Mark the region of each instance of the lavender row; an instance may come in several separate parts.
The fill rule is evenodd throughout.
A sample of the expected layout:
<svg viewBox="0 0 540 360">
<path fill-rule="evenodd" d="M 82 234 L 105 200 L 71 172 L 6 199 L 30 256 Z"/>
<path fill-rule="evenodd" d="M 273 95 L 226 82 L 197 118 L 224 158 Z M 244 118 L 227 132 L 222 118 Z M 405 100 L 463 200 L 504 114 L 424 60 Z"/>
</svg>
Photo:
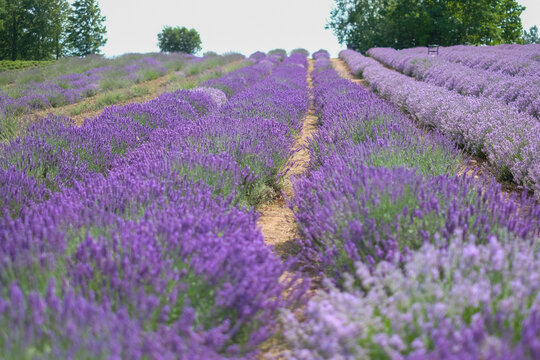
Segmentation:
<svg viewBox="0 0 540 360">
<path fill-rule="evenodd" d="M 515 44 L 504 44 L 493 46 L 481 46 L 459 45 L 439 48 L 438 57 L 452 63 L 456 63 L 474 69 L 493 73 L 493 75 L 502 75 L 520 77 L 527 77 L 538 78 L 540 75 L 540 46 L 537 44 L 521 45 Z M 427 48 L 423 47 L 406 49 L 407 54 L 423 55 L 427 55 Z"/>
<path fill-rule="evenodd" d="M 309 302 L 301 323 L 290 313 L 284 315 L 284 334 L 291 347 L 285 357 L 293 359 L 402 359 L 513 358 L 538 356 L 540 289 L 537 285 L 539 260 L 540 208 L 528 197 L 507 199 L 497 184 L 486 185 L 472 178 L 452 176 L 461 161 L 459 154 L 443 135 L 420 132 L 408 118 L 390 103 L 377 97 L 360 86 L 339 77 L 326 58 L 318 57 L 313 75 L 315 106 L 321 122 L 319 132 L 310 143 L 311 169 L 308 176 L 295 180 L 293 205 L 302 239 L 302 254 L 327 278 L 328 291 L 321 291 Z"/>
<path fill-rule="evenodd" d="M 285 314 L 283 321 L 288 325 L 284 334 L 293 348 L 286 358 L 293 359 L 390 359 L 423 360 L 431 359 L 452 360 L 460 359 L 531 360 L 540 358 L 540 300 L 538 284 L 538 269 L 540 262 L 539 242 L 526 242 L 510 237 L 491 238 L 487 244 L 473 244 L 458 233 L 446 247 L 426 244 L 407 258 L 405 264 L 394 262 L 382 262 L 370 271 L 363 263 L 357 263 L 355 274 L 347 275 L 344 291 L 331 286 L 329 292 L 321 293 L 308 304 L 302 324 L 291 314 Z"/>
<path fill-rule="evenodd" d="M 321 265 L 321 269 L 338 279 L 343 271 L 352 272 L 351 263 L 360 260 L 372 265 L 379 260 L 388 260 L 400 253 L 406 254 L 432 239 L 435 233 L 448 239 L 458 227 L 482 242 L 491 235 L 501 232 L 511 232 L 525 238 L 537 234 L 539 221 L 516 213 L 517 206 L 529 209 L 531 217 L 537 209 L 529 206 L 533 199 L 505 202 L 498 184 L 487 185 L 483 191 L 477 191 L 474 178 L 454 176 L 462 161 L 458 152 L 447 138 L 437 133 L 424 134 L 391 104 L 349 81 L 338 76 L 328 59 L 320 59 L 315 62 L 314 79 L 314 101 L 322 126 L 310 145 L 312 170 L 309 176 L 296 182 L 294 204 L 300 229 L 307 246 L 306 254 L 313 254 L 312 263 Z"/>
<path fill-rule="evenodd" d="M 439 56 L 446 60 L 465 65 L 474 69 L 479 69 L 506 74 L 511 76 L 530 77 L 536 78 L 540 77 L 540 45 L 536 44 L 523 45 L 513 44 L 506 44 L 502 45 L 481 47 L 473 46 L 459 45 L 440 49 Z M 424 47 L 421 51 L 427 51 Z"/>
<path fill-rule="evenodd" d="M 463 95 L 490 98 L 514 106 L 521 112 L 525 112 L 540 119 L 540 62 L 538 76 L 516 77 L 505 74 L 474 69 L 458 63 L 448 62 L 442 57 L 429 56 L 423 51 L 420 55 L 416 48 L 411 49 L 397 50 L 389 48 L 373 48 L 368 51 L 369 55 L 386 65 L 390 66 L 406 75 L 414 77 L 418 80 L 456 91 Z"/>
<path fill-rule="evenodd" d="M 171 119 L 166 127 L 154 129 L 145 143 L 118 159 L 106 176 L 96 174 L 52 195 L 51 199 L 24 212 L 16 219 L 6 216 L 0 220 L 0 327 L 4 329 L 0 350 L 8 358 L 31 350 L 39 358 L 107 358 L 233 359 L 253 358 L 256 347 L 272 333 L 276 311 L 297 298 L 303 289 L 294 290 L 286 300 L 282 292 L 289 284 L 281 278 L 287 267 L 265 244 L 256 224 L 257 212 L 242 207 L 241 198 L 253 199 L 258 187 L 270 183 L 289 154 L 294 132 L 308 106 L 306 73 L 307 65 L 305 56 L 292 56 L 283 61 L 270 76 L 257 85 L 237 94 L 219 109 L 197 119 Z M 143 119 L 146 114 L 133 108 L 130 117 Z"/>
<path fill-rule="evenodd" d="M 0 178 L 3 179 L 0 189 L 0 208 L 2 213 L 6 210 L 15 216 L 33 204 L 45 201 L 55 192 L 98 173 L 105 174 L 114 166 L 115 162 L 131 150 L 148 141 L 153 131 L 160 128 L 173 128 L 188 121 L 199 119 L 206 114 L 215 110 L 227 100 L 225 94 L 218 89 L 203 87 L 190 91 L 180 91 L 162 94 L 155 99 L 142 104 L 132 104 L 107 108 L 96 118 L 85 121 L 81 127 L 76 127 L 71 119 L 54 117 L 45 119 L 29 127 L 24 136 L 19 137 L 7 144 L 1 145 L 0 166 Z M 231 78 L 243 84 L 230 91 L 232 95 L 256 83 L 269 74 L 276 64 L 261 61 L 252 66 L 240 69 L 224 76 L 224 81 Z"/>
<path fill-rule="evenodd" d="M 512 107 L 495 102 L 489 99 L 464 96 L 440 87 L 418 81 L 394 71 L 386 69 L 376 61 L 350 50 L 345 50 L 340 53 L 341 58 L 345 60 L 353 73 L 363 76 L 369 83 L 371 88 L 418 119 L 423 124 L 437 129 L 451 138 L 460 146 L 477 155 L 487 158 L 498 180 L 511 180 L 533 189 L 536 194 L 540 194 L 540 124 L 536 118 L 524 113 L 520 113 Z"/>
</svg>

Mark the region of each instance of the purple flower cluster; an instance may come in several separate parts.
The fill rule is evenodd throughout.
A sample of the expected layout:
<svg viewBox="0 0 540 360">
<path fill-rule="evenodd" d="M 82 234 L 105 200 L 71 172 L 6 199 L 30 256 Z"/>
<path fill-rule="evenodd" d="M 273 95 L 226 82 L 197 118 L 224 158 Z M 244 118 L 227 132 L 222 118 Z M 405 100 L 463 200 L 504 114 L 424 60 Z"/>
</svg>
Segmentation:
<svg viewBox="0 0 540 360">
<path fill-rule="evenodd" d="M 308 175 L 295 179 L 292 203 L 302 238 L 302 253 L 315 270 L 328 277 L 326 290 L 320 290 L 308 304 L 302 322 L 286 311 L 283 316 L 284 334 L 290 346 L 285 358 L 296 359 L 467 359 L 490 358 L 502 359 L 535 358 L 540 355 L 540 307 L 539 264 L 540 207 L 524 193 L 521 199 L 505 196 L 496 182 L 453 175 L 460 161 L 458 152 L 442 134 L 422 132 L 392 104 L 379 98 L 358 85 L 339 77 L 326 56 L 319 55 L 313 74 L 315 108 L 321 123 L 318 133 L 310 142 L 311 168 Z"/>
<path fill-rule="evenodd" d="M 270 76 L 266 63 L 253 65 L 258 74 L 247 89 L 236 93 L 223 105 L 218 93 L 205 89 L 173 92 L 147 103 L 108 108 L 97 118 L 86 122 L 80 129 L 50 119 L 34 127 L 28 136 L 8 145 L 2 160 L 12 164 L 7 170 L 23 179 L 26 173 L 39 173 L 59 186 L 54 194 L 46 181 L 21 181 L 22 191 L 35 186 L 37 198 L 14 217 L 8 213 L 0 219 L 0 320 L 2 354 L 9 358 L 28 353 L 41 358 L 75 357 L 90 358 L 170 358 L 195 359 L 252 358 L 258 345 L 274 332 L 276 310 L 297 300 L 306 285 L 294 288 L 285 300 L 283 290 L 290 285 L 282 276 L 287 267 L 266 245 L 256 224 L 257 214 L 252 208 L 262 187 L 277 181 L 279 169 L 289 156 L 294 133 L 308 107 L 306 56 L 294 55 L 278 63 Z M 3 197 L 3 206 L 21 198 L 11 184 L 11 194 Z"/>
<path fill-rule="evenodd" d="M 344 50 L 339 54 L 349 65 L 352 71 L 363 76 L 378 93 L 414 116 L 423 124 L 437 129 L 451 138 L 459 145 L 474 153 L 487 158 L 498 178 L 504 180 L 512 180 L 533 189 L 540 197 L 540 121 L 528 114 L 519 112 L 513 107 L 489 99 L 464 96 L 452 91 L 430 84 L 422 82 L 385 68 L 376 61 L 351 50 Z"/>
<path fill-rule="evenodd" d="M 266 55 L 265 53 L 260 51 L 256 51 L 247 58 L 250 59 L 254 61 L 258 61 L 263 59 L 267 56 Z"/>
<path fill-rule="evenodd" d="M 2 191 L 0 195 L 2 212 L 6 210 L 16 216 L 21 210 L 47 199 L 51 193 L 73 185 L 77 181 L 83 181 L 87 177 L 99 173 L 105 174 L 113 165 L 114 161 L 130 150 L 149 140 L 150 135 L 155 128 L 172 126 L 177 123 L 196 119 L 204 115 L 196 111 L 196 105 L 204 109 L 216 106 L 208 96 L 198 91 L 178 91 L 171 94 L 165 94 L 144 104 L 133 104 L 122 107 L 109 107 L 95 119 L 88 120 L 80 127 L 76 127 L 70 119 L 48 118 L 29 126 L 25 135 L 17 138 L 7 144 L 1 145 L 0 166 L 0 178 L 7 180 L 2 182 Z M 13 183 L 14 179 L 26 179 L 23 181 Z"/>
<path fill-rule="evenodd" d="M 424 48 L 415 48 L 400 50 L 395 50 L 391 48 L 373 48 L 368 51 L 369 55 L 386 65 L 390 66 L 403 73 L 422 81 L 456 91 L 461 94 L 495 99 L 514 106 L 521 112 L 526 112 L 540 119 L 540 64 L 536 67 L 539 72 L 525 77 L 507 75 L 503 73 L 471 68 L 465 65 L 447 61 L 442 57 L 428 56 Z M 442 48 L 441 53 L 447 50 Z"/>
<path fill-rule="evenodd" d="M 320 59 L 330 59 L 330 55 L 329 54 L 326 50 L 320 49 L 312 54 L 313 59 L 317 60 Z"/>
</svg>

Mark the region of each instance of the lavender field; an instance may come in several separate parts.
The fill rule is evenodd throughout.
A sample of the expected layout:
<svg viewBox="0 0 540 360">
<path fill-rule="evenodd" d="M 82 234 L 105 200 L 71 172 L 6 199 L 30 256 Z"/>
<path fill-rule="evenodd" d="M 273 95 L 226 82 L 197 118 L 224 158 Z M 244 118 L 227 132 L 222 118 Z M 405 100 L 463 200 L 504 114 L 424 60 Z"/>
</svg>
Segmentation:
<svg viewBox="0 0 540 360">
<path fill-rule="evenodd" d="M 110 60 L 99 56 L 90 56 L 83 59 L 75 58 L 65 58 L 51 65 L 26 71 L 13 71 L 3 72 L 0 78 L 0 141 L 14 138 L 25 124 L 23 119 L 33 112 L 57 108 L 80 102 L 86 99 L 127 88 L 134 88 L 135 95 L 145 89 L 134 86 L 171 74 L 177 77 L 185 77 L 199 74 L 205 70 L 243 59 L 242 55 L 236 54 L 196 57 L 192 55 L 177 53 L 169 54 L 156 53 L 152 54 L 128 54 Z"/>
<path fill-rule="evenodd" d="M 336 60 L 324 49 L 310 55 L 306 50 L 257 52 L 248 57 L 237 54 L 197 56 L 174 54 L 127 55 L 113 60 L 91 57 L 0 75 L 0 359 L 336 359 L 540 359 L 540 61 L 540 45 L 507 45 L 492 47 L 441 47 L 439 57 L 428 57 L 424 48 L 405 49 L 373 48 L 365 55 L 345 49 Z M 36 120 L 27 118 L 34 111 L 57 107 L 166 75 L 194 78 L 193 85 L 161 93 L 146 101 L 111 105 L 79 124 L 71 118 L 51 114 Z M 234 62 L 242 65 L 228 72 L 215 69 Z M 471 168 L 473 156 L 487 171 Z"/>
</svg>

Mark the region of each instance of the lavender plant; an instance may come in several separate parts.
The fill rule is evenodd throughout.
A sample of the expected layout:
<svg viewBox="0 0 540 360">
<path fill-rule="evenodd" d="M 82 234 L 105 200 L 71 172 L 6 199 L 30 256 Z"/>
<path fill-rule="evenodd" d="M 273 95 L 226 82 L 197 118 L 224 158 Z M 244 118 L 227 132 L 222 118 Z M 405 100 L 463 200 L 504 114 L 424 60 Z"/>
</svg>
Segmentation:
<svg viewBox="0 0 540 360">
<path fill-rule="evenodd" d="M 461 160 L 455 148 L 439 134 L 422 134 L 407 118 L 388 103 L 349 81 L 340 78 L 324 57 L 315 62 L 314 85 L 314 100 L 322 125 L 318 133 L 310 143 L 312 172 L 308 176 L 297 180 L 294 185 L 295 197 L 292 202 L 304 244 L 304 251 L 309 263 L 341 282 L 343 272 L 353 271 L 354 262 L 361 260 L 372 265 L 383 259 L 391 259 L 397 254 L 406 254 L 432 240 L 435 234 L 448 238 L 458 226 L 479 241 L 485 241 L 492 234 L 515 232 L 524 238 L 538 233 L 538 209 L 530 198 L 506 202 L 498 185 L 492 184 L 481 191 L 477 190 L 478 183 L 470 178 L 452 176 L 457 170 Z M 516 209 L 522 200 L 520 207 L 531 210 L 524 218 L 517 214 Z"/>
<path fill-rule="evenodd" d="M 540 68 L 538 62 L 540 55 L 540 47 L 536 44 L 521 45 L 515 44 L 505 44 L 501 45 L 481 47 L 460 45 L 443 48 L 439 55 L 446 60 L 465 65 L 474 69 L 480 69 L 512 76 L 529 77 L 527 76 L 538 77 Z"/>
<path fill-rule="evenodd" d="M 26 190 L 19 192 L 17 185 L 11 186 L 2 193 L 2 210 L 6 209 L 15 217 L 24 208 L 48 198 L 48 192 L 42 190 L 42 186 L 53 192 L 73 185 L 75 181 L 82 181 L 87 176 L 98 173 L 106 174 L 116 160 L 130 150 L 149 140 L 151 133 L 157 128 L 177 128 L 217 110 L 224 100 L 218 89 L 207 90 L 178 91 L 164 94 L 144 104 L 131 104 L 124 106 L 107 108 L 95 119 L 87 120 L 81 127 L 77 127 L 67 118 L 59 119 L 54 117 L 29 126 L 25 135 L 17 138 L 8 144 L 1 145 L 0 165 L 4 176 L 27 177 L 31 179 L 23 182 Z M 268 65 L 264 60 L 261 64 L 252 65 L 260 76 L 244 80 L 244 86 L 235 88 L 234 93 L 260 80 L 265 73 L 258 70 L 261 66 L 268 72 Z M 240 77 L 235 71 L 225 76 L 229 79 Z M 243 74 L 250 69 L 244 68 L 236 71 Z M 35 192 L 28 186 L 33 185 Z M 201 133 L 199 139 L 205 136 Z"/>
</svg>

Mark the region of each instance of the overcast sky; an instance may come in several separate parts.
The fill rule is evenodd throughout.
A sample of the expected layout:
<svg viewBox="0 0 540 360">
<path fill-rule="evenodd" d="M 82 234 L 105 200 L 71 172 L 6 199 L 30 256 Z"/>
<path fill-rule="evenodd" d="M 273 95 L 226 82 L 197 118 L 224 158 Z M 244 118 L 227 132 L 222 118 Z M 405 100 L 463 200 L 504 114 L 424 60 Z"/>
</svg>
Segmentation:
<svg viewBox="0 0 540 360">
<path fill-rule="evenodd" d="M 165 25 L 195 28 L 201 36 L 203 52 L 211 50 L 220 53 L 234 51 L 249 55 L 257 50 L 266 51 L 277 48 L 289 50 L 301 47 L 313 52 L 321 48 L 327 49 L 335 57 L 341 48 L 331 30 L 324 30 L 334 0 L 106 0 L 98 0 L 102 13 L 106 18 L 107 36 L 108 40 L 103 49 L 105 55 L 112 56 L 130 52 L 148 52 L 159 51 L 157 44 L 157 35 Z M 540 0 L 517 0 L 528 9 L 522 15 L 523 27 L 528 29 L 533 25 L 540 25 Z"/>
</svg>

